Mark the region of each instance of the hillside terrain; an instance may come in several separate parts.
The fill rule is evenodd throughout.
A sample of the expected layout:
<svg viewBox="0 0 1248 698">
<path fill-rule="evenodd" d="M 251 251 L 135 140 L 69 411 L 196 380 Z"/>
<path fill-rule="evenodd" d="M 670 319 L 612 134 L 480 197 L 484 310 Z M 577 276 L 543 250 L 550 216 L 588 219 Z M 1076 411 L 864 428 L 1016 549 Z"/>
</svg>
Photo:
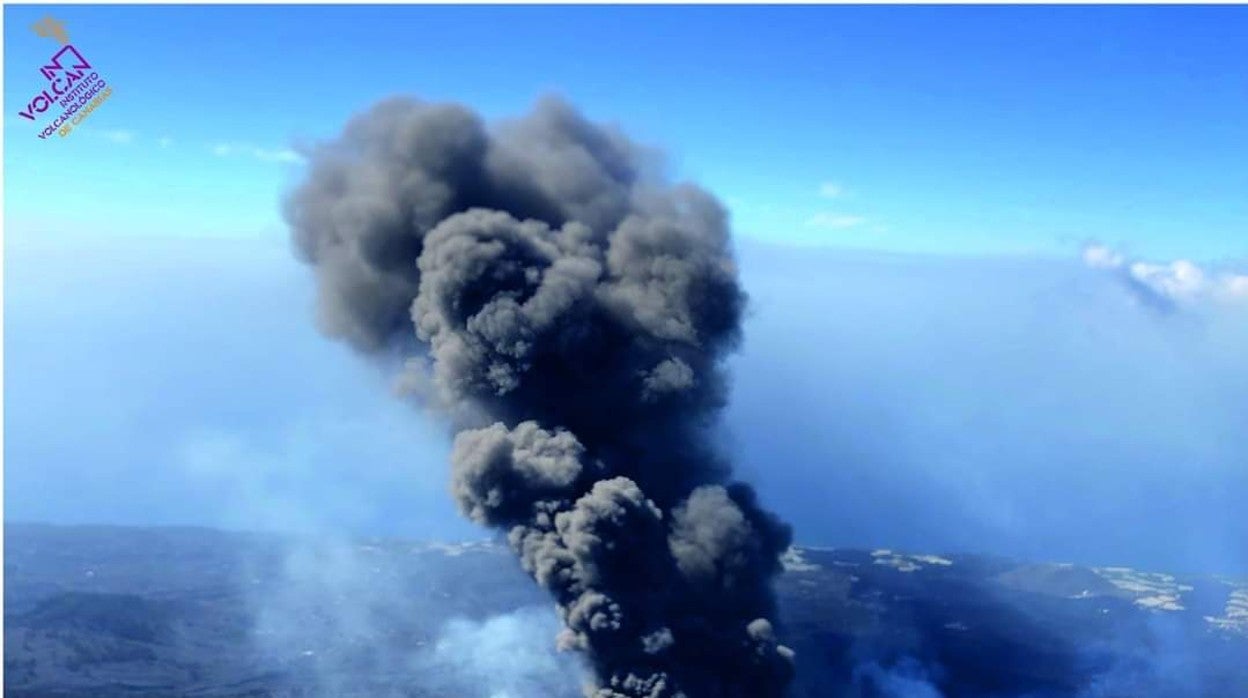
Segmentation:
<svg viewBox="0 0 1248 698">
<path fill-rule="evenodd" d="M 65 527 L 31 524 L 5 525 L 5 695 L 17 698 L 84 698 L 88 696 L 327 696 L 501 698 L 576 697 L 580 670 L 573 657 L 553 651 L 557 622 L 544 596 L 526 579 L 507 550 L 491 543 L 425 544 L 394 540 L 316 541 L 188 528 Z M 792 548 L 778 584 L 784 637 L 799 653 L 795 698 L 833 697 L 1068 698 L 1248 696 L 1248 582 L 1214 577 L 1185 577 L 1125 569 L 1021 562 L 975 555 L 914 555 L 897 552 Z"/>
</svg>

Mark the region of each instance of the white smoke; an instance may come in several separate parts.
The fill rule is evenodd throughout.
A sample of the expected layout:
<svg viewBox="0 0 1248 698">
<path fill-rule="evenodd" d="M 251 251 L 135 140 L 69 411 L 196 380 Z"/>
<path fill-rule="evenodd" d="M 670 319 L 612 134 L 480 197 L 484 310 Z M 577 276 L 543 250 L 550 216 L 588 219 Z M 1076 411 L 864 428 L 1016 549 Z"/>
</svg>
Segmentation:
<svg viewBox="0 0 1248 698">
<path fill-rule="evenodd" d="M 571 695 L 588 677 L 573 654 L 555 654 L 551 639 L 561 629 L 557 615 L 552 608 L 532 606 L 480 621 L 460 618 L 447 623 L 433 649 L 420 660 L 431 668 L 443 670 L 458 686 L 458 695 L 468 698 L 544 698 L 561 695 Z"/>
<path fill-rule="evenodd" d="M 554 610 L 544 605 L 485 615 L 491 609 L 460 613 L 473 590 L 446 588 L 444 565 L 460 547 L 359 539 L 344 533 L 341 522 L 352 520 L 366 501 L 345 482 L 334 488 L 341 501 L 313 496 L 312 479 L 337 480 L 342 474 L 322 467 L 333 458 L 321 451 L 325 444 L 349 441 L 348 435 L 326 433 L 352 426 L 339 424 L 320 430 L 321 440 L 299 427 L 276 443 L 260 444 L 242 434 L 209 429 L 186 437 L 174 462 L 189 479 L 219 493 L 229 504 L 223 520 L 241 529 L 284 532 L 267 540 L 275 544 L 247 551 L 238 580 L 250 618 L 250 640 L 257 665 L 274 674 L 297 695 L 318 698 L 404 698 L 414 689 L 463 698 L 538 698 L 576 695 L 585 673 L 574 655 L 557 652 L 552 639 L 561 625 Z M 517 566 L 514 578 L 492 581 L 528 588 Z"/>
<path fill-rule="evenodd" d="M 860 688 L 867 689 L 867 694 L 884 698 L 946 698 L 933 682 L 939 672 L 910 657 L 904 657 L 888 667 L 878 662 L 869 662 L 856 666 L 853 675 L 853 683 Z"/>
</svg>

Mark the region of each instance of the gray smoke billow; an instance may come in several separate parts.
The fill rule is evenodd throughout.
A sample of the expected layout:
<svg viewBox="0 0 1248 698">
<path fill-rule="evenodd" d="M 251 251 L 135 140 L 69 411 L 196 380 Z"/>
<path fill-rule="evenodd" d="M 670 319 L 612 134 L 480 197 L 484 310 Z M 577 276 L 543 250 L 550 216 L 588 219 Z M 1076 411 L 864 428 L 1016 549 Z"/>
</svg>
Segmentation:
<svg viewBox="0 0 1248 698">
<path fill-rule="evenodd" d="M 730 467 L 708 437 L 727 394 L 721 359 L 738 343 L 745 300 L 733 261 L 725 210 L 712 195 L 693 185 L 664 182 L 655 155 L 610 128 L 591 123 L 561 100 L 544 99 L 522 119 L 489 128 L 476 113 L 459 106 L 391 98 L 353 119 L 338 138 L 312 149 L 306 178 L 286 201 L 297 252 L 317 272 L 321 328 L 367 354 L 403 351 L 409 360 L 404 382 L 444 413 L 457 430 L 452 457 L 452 493 L 465 516 L 506 533 L 524 568 L 556 600 L 564 626 L 557 643 L 584 654 L 596 678 L 586 695 L 601 697 L 765 698 L 782 695 L 793 674 L 793 653 L 776 639 L 771 581 L 790 542 L 790 529 L 759 505 L 751 488 L 731 479 Z"/>
</svg>

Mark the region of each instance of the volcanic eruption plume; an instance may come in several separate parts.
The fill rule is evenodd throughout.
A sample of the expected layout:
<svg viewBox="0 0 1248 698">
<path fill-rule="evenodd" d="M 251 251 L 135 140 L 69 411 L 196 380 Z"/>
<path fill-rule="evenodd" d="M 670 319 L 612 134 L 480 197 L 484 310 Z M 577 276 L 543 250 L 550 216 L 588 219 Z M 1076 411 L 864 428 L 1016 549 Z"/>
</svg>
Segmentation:
<svg viewBox="0 0 1248 698">
<path fill-rule="evenodd" d="M 790 541 L 789 528 L 757 504 L 752 488 L 731 480 L 730 467 L 708 438 L 727 393 L 721 358 L 738 343 L 744 300 L 731 255 L 726 213 L 714 197 L 694 185 L 664 182 L 655 155 L 555 99 L 542 100 L 528 116 L 491 128 L 465 107 L 392 98 L 353 119 L 338 138 L 313 149 L 306 178 L 287 200 L 286 214 L 300 258 L 316 269 L 322 330 L 366 353 L 407 352 L 406 380 L 457 429 L 452 456 L 452 492 L 462 512 L 476 522 L 505 531 L 525 570 L 555 597 L 564 625 L 558 644 L 584 653 L 595 677 L 586 694 L 599 698 L 765 698 L 782 695 L 792 675 L 792 653 L 774 637 L 771 580 Z"/>
</svg>

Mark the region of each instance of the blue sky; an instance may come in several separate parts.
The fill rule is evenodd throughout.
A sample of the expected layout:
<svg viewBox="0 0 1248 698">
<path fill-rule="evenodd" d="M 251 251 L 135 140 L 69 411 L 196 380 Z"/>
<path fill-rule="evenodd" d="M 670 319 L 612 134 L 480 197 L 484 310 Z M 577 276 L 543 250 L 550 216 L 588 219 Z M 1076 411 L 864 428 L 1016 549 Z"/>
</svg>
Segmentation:
<svg viewBox="0 0 1248 698">
<path fill-rule="evenodd" d="M 522 113 L 544 92 L 559 92 L 590 114 L 668 152 L 674 174 L 702 183 L 730 204 L 751 306 L 723 435 L 741 470 L 808 543 L 940 551 L 988 551 L 1030 558 L 1201 570 L 1248 571 L 1248 512 L 1241 505 L 1248 445 L 1248 196 L 1248 7 L 504 7 L 184 7 L 61 6 L 53 11 L 116 94 L 67 138 L 44 140 L 16 113 L 41 87 L 38 67 L 57 47 L 28 29 L 48 11 L 34 6 L 5 7 L 5 519 L 343 530 L 433 538 L 481 537 L 445 496 L 448 435 L 389 394 L 387 375 L 315 332 L 313 275 L 291 257 L 278 202 L 299 175 L 298 145 L 335 135 L 349 116 L 396 92 L 465 103 L 494 119 Z"/>
<path fill-rule="evenodd" d="M 115 89 L 114 96 L 70 137 L 41 141 L 31 123 L 11 116 L 42 87 L 37 68 L 55 46 L 28 29 L 49 10 L 36 6 L 6 7 L 6 220 L 11 235 L 285 236 L 275 203 L 299 166 L 283 161 L 287 147 L 334 134 L 349 115 L 394 92 L 467 103 L 493 118 L 521 113 L 543 92 L 559 91 L 588 112 L 668 151 L 675 174 L 702 182 L 729 202 L 739 234 L 772 241 L 951 254 L 1068 253 L 1089 240 L 1104 241 L 1142 257 L 1214 260 L 1248 255 L 1248 89 L 1248 7 L 538 7 L 55 7 L 71 37 Z"/>
</svg>

